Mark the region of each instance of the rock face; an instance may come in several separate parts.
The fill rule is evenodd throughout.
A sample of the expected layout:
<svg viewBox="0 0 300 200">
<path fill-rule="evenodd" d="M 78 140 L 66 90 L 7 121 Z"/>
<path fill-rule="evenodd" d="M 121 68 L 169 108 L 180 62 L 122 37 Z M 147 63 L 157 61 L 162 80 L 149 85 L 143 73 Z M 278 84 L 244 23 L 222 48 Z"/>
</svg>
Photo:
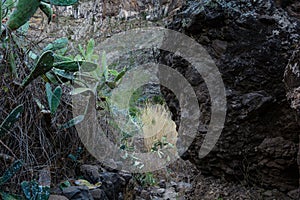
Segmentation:
<svg viewBox="0 0 300 200">
<path fill-rule="evenodd" d="M 206 133 L 205 127 L 201 129 L 193 143 L 183 157 L 196 164 L 201 171 L 227 178 L 257 184 L 287 192 L 298 188 L 298 179 L 299 175 L 297 161 L 299 127 L 287 100 L 283 78 L 285 68 L 296 44 L 299 40 L 300 22 L 295 15 L 291 16 L 285 9 L 291 5 L 285 5 L 285 8 L 281 7 L 280 1 L 265 0 L 251 1 L 246 0 L 238 1 L 221 0 L 217 1 L 206 0 L 204 1 L 190 1 L 183 8 L 181 13 L 174 18 L 174 22 L 170 24 L 169 28 L 181 31 L 195 39 L 206 49 L 214 60 L 220 71 L 226 88 L 227 100 L 227 114 L 225 126 L 217 144 L 211 152 L 204 159 L 199 159 L 198 153 Z M 200 75 L 195 73 L 189 64 L 176 56 L 169 54 L 163 58 L 163 62 L 181 72 L 192 85 L 198 97 L 202 114 L 201 123 L 208 124 L 210 119 L 210 105 L 209 94 L 204 82 Z M 179 117 L 174 105 L 172 109 L 178 122 Z M 168 94 L 167 96 L 170 104 L 176 104 Z"/>
<path fill-rule="evenodd" d="M 284 77 L 284 81 L 286 86 L 287 92 L 287 97 L 291 107 L 292 108 L 294 109 L 297 121 L 300 126 L 300 120 L 299 122 L 300 116 L 300 46 L 298 45 L 289 61 L 289 62 L 285 70 Z M 298 146 L 298 154 L 297 161 L 299 168 L 299 174 L 300 172 L 300 146 Z M 299 185 L 300 183 L 300 177 L 299 179 Z"/>
</svg>

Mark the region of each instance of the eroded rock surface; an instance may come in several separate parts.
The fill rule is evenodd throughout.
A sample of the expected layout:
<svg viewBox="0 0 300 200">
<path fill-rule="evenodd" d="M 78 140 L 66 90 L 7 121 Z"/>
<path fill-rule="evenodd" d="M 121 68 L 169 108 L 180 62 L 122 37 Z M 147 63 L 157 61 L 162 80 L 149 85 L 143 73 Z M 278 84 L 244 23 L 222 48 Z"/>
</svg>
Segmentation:
<svg viewBox="0 0 300 200">
<path fill-rule="evenodd" d="M 298 170 L 297 159 L 299 127 L 287 100 L 283 78 L 285 68 L 296 44 L 299 40 L 299 20 L 296 15 L 291 15 L 286 8 L 290 8 L 291 4 L 282 8 L 280 2 L 269 0 L 247 1 L 231 1 L 227 0 L 217 1 L 189 1 L 169 27 L 181 31 L 190 36 L 204 46 L 214 60 L 221 73 L 226 88 L 227 100 L 227 115 L 225 126 L 217 144 L 205 159 L 199 159 L 198 153 L 206 133 L 205 126 L 201 127 L 196 138 L 188 151 L 183 157 L 194 163 L 204 172 L 236 180 L 243 180 L 249 183 L 254 183 L 287 192 L 298 188 Z M 210 120 L 210 104 L 209 95 L 205 83 L 199 74 L 194 72 L 189 64 L 176 56 L 168 54 L 162 61 L 181 72 L 191 83 L 198 97 L 202 114 L 201 119 L 202 124 L 208 124 Z M 173 111 L 178 123 L 180 112 Z M 168 99 L 169 103 L 174 103 L 169 94 Z"/>
</svg>

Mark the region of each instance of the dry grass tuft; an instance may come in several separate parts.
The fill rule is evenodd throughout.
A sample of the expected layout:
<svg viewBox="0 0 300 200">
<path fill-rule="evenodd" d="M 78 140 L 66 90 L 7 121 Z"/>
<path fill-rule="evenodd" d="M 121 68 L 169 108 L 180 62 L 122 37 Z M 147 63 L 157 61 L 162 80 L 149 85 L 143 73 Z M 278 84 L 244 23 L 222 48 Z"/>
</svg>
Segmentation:
<svg viewBox="0 0 300 200">
<path fill-rule="evenodd" d="M 143 123 L 143 127 L 142 127 L 144 139 L 144 145 L 149 153 L 154 146 L 154 145 L 159 142 L 163 142 L 163 138 L 165 137 L 166 141 L 167 142 L 173 145 L 176 147 L 177 138 L 178 134 L 176 130 L 176 126 L 175 122 L 171 119 L 171 115 L 164 105 L 157 104 L 153 105 L 147 104 L 141 113 L 141 120 Z"/>
</svg>

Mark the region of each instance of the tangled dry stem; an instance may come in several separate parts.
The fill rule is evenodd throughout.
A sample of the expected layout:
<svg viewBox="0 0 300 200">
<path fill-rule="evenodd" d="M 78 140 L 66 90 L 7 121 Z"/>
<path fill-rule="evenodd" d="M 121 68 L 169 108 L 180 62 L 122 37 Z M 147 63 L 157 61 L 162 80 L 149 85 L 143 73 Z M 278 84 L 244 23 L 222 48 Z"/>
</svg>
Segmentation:
<svg viewBox="0 0 300 200">
<path fill-rule="evenodd" d="M 39 77 L 24 89 L 20 89 L 18 85 L 29 74 L 30 70 L 28 66 L 33 64 L 28 58 L 26 53 L 15 44 L 13 40 L 9 40 L 6 48 L 0 49 L 3 58 L 0 62 L 0 71 L 2 75 L 0 82 L 0 124 L 4 120 L 15 107 L 21 104 L 24 106 L 24 111 L 19 119 L 11 130 L 5 136 L 1 138 L 0 147 L 0 175 L 11 165 L 13 160 L 21 159 L 25 165 L 20 173 L 11 180 L 11 184 L 9 188 L 21 189 L 16 187 L 21 181 L 34 179 L 38 174 L 39 170 L 45 167 L 50 167 L 51 171 L 55 178 L 52 182 L 54 183 L 62 179 L 61 176 L 65 177 L 71 176 L 75 169 L 70 169 L 70 163 L 66 161 L 69 154 L 76 152 L 76 149 L 81 145 L 80 140 L 74 128 L 63 130 L 58 130 L 58 125 L 67 122 L 73 117 L 68 94 L 70 89 L 66 86 L 62 86 L 64 91 L 61 103 L 57 112 L 48 120 L 49 117 L 42 113 L 35 100 L 39 99 L 46 108 L 48 104 L 46 99 L 45 86 L 45 82 Z M 17 70 L 15 78 L 10 71 L 9 55 L 14 55 L 16 62 Z"/>
</svg>

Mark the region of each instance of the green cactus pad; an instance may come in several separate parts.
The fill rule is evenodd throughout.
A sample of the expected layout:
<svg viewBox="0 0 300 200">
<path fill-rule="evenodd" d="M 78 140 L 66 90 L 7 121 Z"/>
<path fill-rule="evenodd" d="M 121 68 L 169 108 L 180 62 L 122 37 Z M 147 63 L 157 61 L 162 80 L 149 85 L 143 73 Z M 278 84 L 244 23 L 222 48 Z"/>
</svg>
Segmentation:
<svg viewBox="0 0 300 200">
<path fill-rule="evenodd" d="M 42 2 L 49 3 L 56 6 L 68 6 L 78 3 L 78 0 L 42 0 Z"/>
<path fill-rule="evenodd" d="M 58 106 L 59 106 L 62 94 L 62 88 L 59 86 L 58 86 L 54 89 L 51 101 L 51 109 L 50 107 L 51 114 L 55 114 L 55 113 L 57 110 Z"/>
<path fill-rule="evenodd" d="M 21 85 L 21 87 L 26 87 L 31 81 L 35 79 L 39 76 L 44 74 L 52 69 L 54 60 L 54 55 L 52 51 L 45 51 L 40 57 L 37 63 L 34 68 L 29 75 L 24 80 Z"/>
<path fill-rule="evenodd" d="M 18 0 L 16 7 L 12 13 L 9 17 L 7 24 L 7 27 L 11 30 L 15 30 L 17 29 L 26 23 L 34 14 L 37 10 L 40 4 L 40 1 L 38 0 Z"/>
<path fill-rule="evenodd" d="M 80 70 L 78 69 L 80 69 L 85 72 L 89 72 L 95 70 L 97 68 L 97 64 L 91 62 L 85 61 L 69 61 L 65 62 L 60 62 L 54 63 L 53 67 L 70 72 L 75 72 Z"/>
<path fill-rule="evenodd" d="M 46 46 L 43 50 L 44 51 L 52 50 L 53 51 L 59 50 L 65 48 L 68 44 L 68 39 L 64 37 L 57 39 L 51 43 Z"/>
<path fill-rule="evenodd" d="M 48 19 L 48 23 L 50 23 L 52 21 L 53 11 L 50 4 L 42 2 L 41 2 L 39 6 L 39 7 L 42 11 L 47 17 Z"/>
</svg>

